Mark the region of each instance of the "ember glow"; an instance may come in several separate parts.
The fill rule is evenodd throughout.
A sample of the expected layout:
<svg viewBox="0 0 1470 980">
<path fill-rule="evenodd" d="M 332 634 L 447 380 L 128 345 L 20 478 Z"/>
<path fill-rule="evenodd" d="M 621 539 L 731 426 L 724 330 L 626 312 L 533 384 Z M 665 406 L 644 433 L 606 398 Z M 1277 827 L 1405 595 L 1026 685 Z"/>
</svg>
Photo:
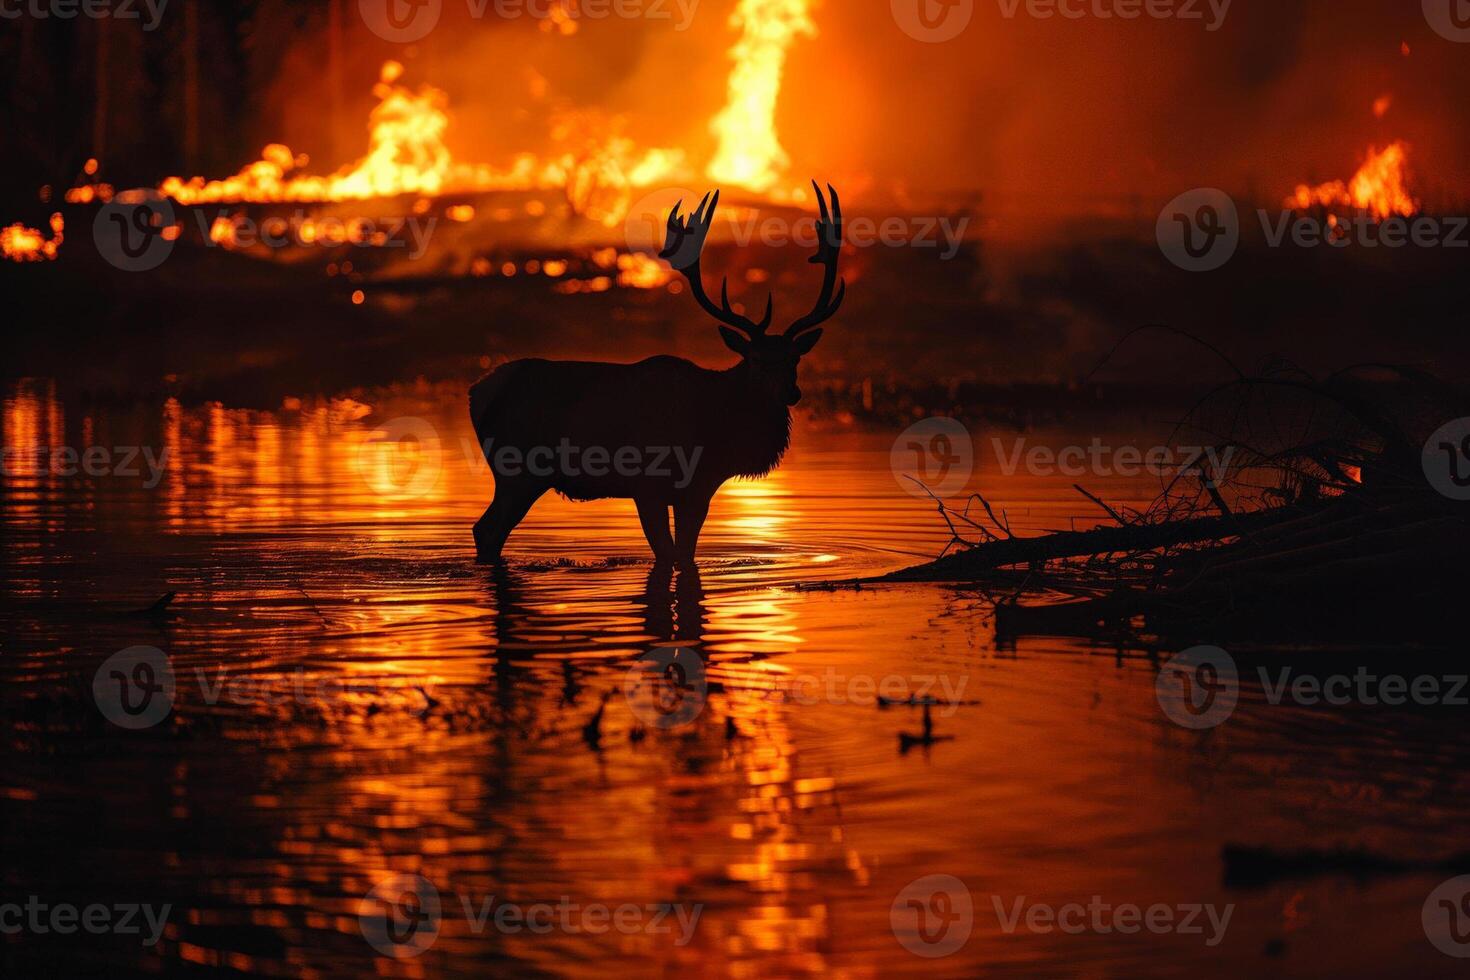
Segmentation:
<svg viewBox="0 0 1470 980">
<path fill-rule="evenodd" d="M 64 220 L 59 212 L 50 217 L 50 238 L 44 231 L 31 228 L 21 223 L 16 223 L 0 229 L 0 253 L 7 259 L 15 262 L 50 261 L 56 258 L 64 238 Z"/>
<path fill-rule="evenodd" d="M 625 137 L 609 137 L 552 157 L 520 153 L 504 168 L 456 161 L 444 140 L 450 123 L 447 94 L 427 84 L 416 92 L 398 82 L 405 69 L 396 61 L 384 63 L 374 94 L 380 100 L 369 116 L 369 151 L 360 159 L 327 176 L 301 173 L 310 159 L 277 142 L 264 147 L 261 159 L 223 180 L 170 177 L 161 182 L 159 192 L 184 204 L 304 202 L 337 202 L 415 194 L 431 197 L 451 193 L 563 188 L 578 211 L 610 225 L 622 220 L 633 186 L 644 186 L 671 173 L 683 158 L 681 152 L 664 149 L 639 150 Z"/>
<path fill-rule="evenodd" d="M 807 0 L 741 0 L 731 20 L 731 26 L 743 31 L 740 39 L 729 52 L 736 64 L 728 80 L 728 103 L 711 124 L 719 141 L 717 152 L 706 172 L 713 181 L 763 192 L 771 188 L 783 174 L 790 162 L 775 133 L 775 111 L 788 49 L 798 37 L 816 37 L 817 29 L 809 14 Z"/>
<path fill-rule="evenodd" d="M 1369 212 L 1377 221 L 1396 216 L 1412 216 L 1418 212 L 1418 203 L 1408 192 L 1405 171 L 1409 147 L 1397 140 L 1380 152 L 1373 147 L 1369 147 L 1367 159 L 1348 183 L 1338 180 L 1315 186 L 1299 185 L 1292 197 L 1286 200 L 1287 205 L 1302 210 L 1318 207 L 1329 208 L 1349 208 Z"/>
</svg>

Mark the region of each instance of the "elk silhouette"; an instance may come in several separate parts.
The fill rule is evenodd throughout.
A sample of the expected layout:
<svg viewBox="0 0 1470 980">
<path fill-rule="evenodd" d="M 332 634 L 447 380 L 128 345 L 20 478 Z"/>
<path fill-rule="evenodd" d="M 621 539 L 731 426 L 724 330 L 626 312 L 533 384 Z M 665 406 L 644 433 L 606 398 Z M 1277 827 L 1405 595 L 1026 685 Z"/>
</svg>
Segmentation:
<svg viewBox="0 0 1470 980">
<path fill-rule="evenodd" d="M 693 565 L 699 535 L 715 493 L 732 477 L 763 477 L 779 464 L 790 442 L 790 407 L 798 403 L 797 364 L 823 336 L 818 326 L 838 312 L 846 287 L 837 277 L 842 237 L 841 201 L 829 184 L 831 210 L 814 181 L 818 197 L 817 252 L 809 261 L 825 268 L 815 307 L 779 335 L 767 334 L 773 316 L 771 300 L 760 323 L 733 311 L 725 282 L 718 307 L 706 293 L 699 262 L 719 201 L 719 192 L 705 196 L 690 217 L 680 220 L 681 200 L 668 215 L 666 245 L 659 255 L 686 277 L 696 302 L 717 321 L 724 343 L 742 359 L 727 370 L 710 370 L 678 357 L 658 356 L 633 364 L 525 359 L 504 365 L 471 387 L 471 420 L 496 481 L 493 502 L 473 530 L 479 560 L 496 562 L 511 532 L 548 489 L 578 501 L 612 498 L 632 499 L 657 564 Z M 669 510 L 673 510 L 674 534 L 670 536 Z"/>
</svg>

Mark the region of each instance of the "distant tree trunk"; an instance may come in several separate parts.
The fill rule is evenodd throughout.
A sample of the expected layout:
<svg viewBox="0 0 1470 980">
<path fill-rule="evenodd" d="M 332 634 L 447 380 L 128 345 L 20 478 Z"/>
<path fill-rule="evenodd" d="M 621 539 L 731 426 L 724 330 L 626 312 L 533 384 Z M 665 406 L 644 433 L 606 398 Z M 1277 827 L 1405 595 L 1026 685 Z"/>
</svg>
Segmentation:
<svg viewBox="0 0 1470 980">
<path fill-rule="evenodd" d="M 326 134 L 328 151 L 331 155 L 331 166 L 337 166 L 342 162 L 340 141 L 338 131 L 344 114 L 343 63 L 343 31 L 342 0 L 330 0 L 328 20 L 328 54 L 329 120 Z"/>
<path fill-rule="evenodd" d="M 184 8 L 184 28 L 185 32 L 184 49 L 184 141 L 185 175 L 200 174 L 199 148 L 199 37 L 197 3 L 185 3 Z"/>
<path fill-rule="evenodd" d="M 95 87 L 91 155 L 100 161 L 106 158 L 110 87 L 109 76 L 109 41 L 110 33 L 107 19 L 100 18 L 94 21 L 95 37 L 95 67 L 94 71 Z"/>
</svg>

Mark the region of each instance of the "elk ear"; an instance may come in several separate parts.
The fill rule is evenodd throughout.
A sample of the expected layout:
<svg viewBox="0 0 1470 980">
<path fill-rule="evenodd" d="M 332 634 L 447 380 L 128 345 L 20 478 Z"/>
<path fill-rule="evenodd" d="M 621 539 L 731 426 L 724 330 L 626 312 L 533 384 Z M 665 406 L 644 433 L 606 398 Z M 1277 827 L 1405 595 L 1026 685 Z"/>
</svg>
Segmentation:
<svg viewBox="0 0 1470 980">
<path fill-rule="evenodd" d="M 727 347 L 744 357 L 750 354 L 750 342 L 738 332 L 722 326 L 719 331 Z"/>
<path fill-rule="evenodd" d="M 823 329 L 818 329 L 799 336 L 793 341 L 793 345 L 799 356 L 804 356 L 810 352 L 821 338 L 823 334 Z"/>
</svg>

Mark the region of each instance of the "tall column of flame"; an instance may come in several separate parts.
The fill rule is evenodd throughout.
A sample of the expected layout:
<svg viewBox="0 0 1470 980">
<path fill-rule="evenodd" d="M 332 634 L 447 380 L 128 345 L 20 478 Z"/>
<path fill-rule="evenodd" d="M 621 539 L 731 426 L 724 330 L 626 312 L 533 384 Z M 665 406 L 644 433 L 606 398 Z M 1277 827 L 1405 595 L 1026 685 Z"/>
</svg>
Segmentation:
<svg viewBox="0 0 1470 980">
<path fill-rule="evenodd" d="M 816 26 L 809 14 L 808 0 L 740 0 L 730 22 L 733 28 L 742 30 L 742 36 L 729 52 L 736 64 L 728 80 L 728 103 L 710 124 L 719 141 L 717 152 L 707 169 L 707 175 L 717 182 L 734 184 L 762 192 L 772 187 L 790 162 L 775 132 L 775 110 L 788 49 L 797 37 L 816 37 Z"/>
</svg>

